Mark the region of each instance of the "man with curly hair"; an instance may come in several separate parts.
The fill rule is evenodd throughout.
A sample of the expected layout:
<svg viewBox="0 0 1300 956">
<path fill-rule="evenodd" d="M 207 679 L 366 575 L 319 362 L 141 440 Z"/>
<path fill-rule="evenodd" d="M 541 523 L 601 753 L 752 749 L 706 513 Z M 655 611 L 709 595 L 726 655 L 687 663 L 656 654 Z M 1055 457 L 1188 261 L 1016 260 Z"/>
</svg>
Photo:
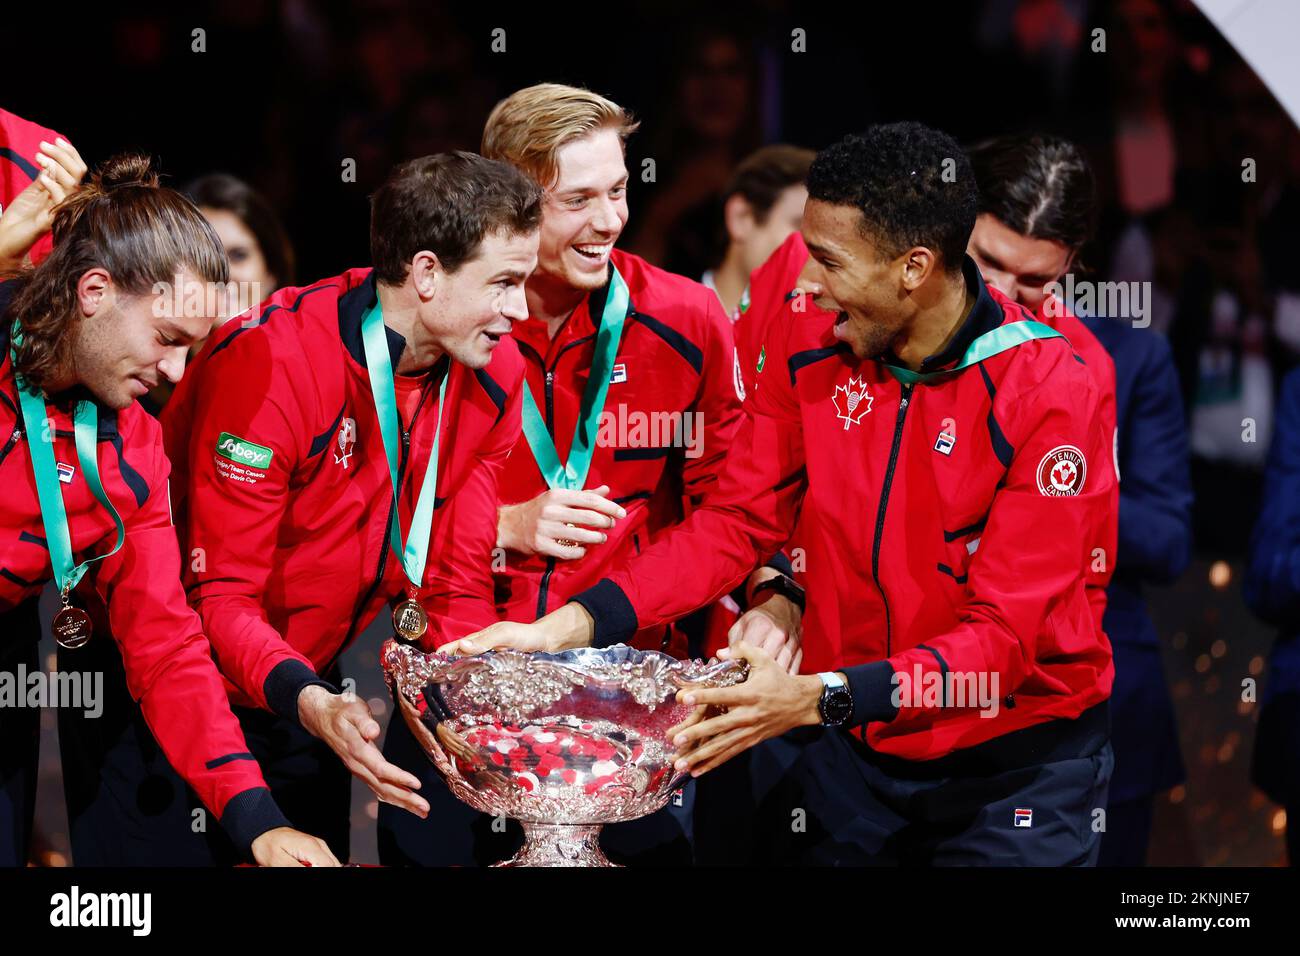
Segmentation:
<svg viewBox="0 0 1300 956">
<path fill-rule="evenodd" d="M 873 126 L 822 151 L 810 171 L 802 233 L 813 259 L 806 273 L 820 313 L 770 327 L 764 369 L 715 494 L 681 526 L 534 625 L 499 623 L 451 648 L 468 654 L 499 646 L 550 650 L 616 643 L 640 627 L 675 618 L 716 597 L 742 569 L 786 542 L 798 519 L 806 558 L 805 674 L 790 675 L 763 651 L 741 644 L 721 653 L 748 661 L 749 679 L 736 687 L 682 692 L 696 714 L 669 734 L 678 750 L 677 768 L 697 775 L 727 765 L 697 797 L 697 861 L 710 863 L 1087 865 L 1095 863 L 1112 765 L 1107 708 L 1113 676 L 1110 649 L 1085 592 L 1099 528 L 1113 552 L 1118 501 L 1111 432 L 1099 423 L 1102 394 L 1067 339 L 985 283 L 965 250 L 977 214 L 977 188 L 968 159 L 951 137 L 913 122 Z"/>
</svg>

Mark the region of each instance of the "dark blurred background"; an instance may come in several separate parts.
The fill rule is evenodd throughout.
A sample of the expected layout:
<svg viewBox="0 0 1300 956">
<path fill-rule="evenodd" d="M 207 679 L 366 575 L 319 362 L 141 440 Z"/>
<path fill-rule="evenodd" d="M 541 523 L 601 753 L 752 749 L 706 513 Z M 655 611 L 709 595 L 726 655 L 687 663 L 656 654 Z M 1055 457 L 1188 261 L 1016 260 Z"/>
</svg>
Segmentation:
<svg viewBox="0 0 1300 956">
<path fill-rule="evenodd" d="M 299 284 L 367 262 L 367 197 L 399 160 L 453 148 L 476 149 L 486 115 L 497 100 L 521 86 L 548 80 L 587 86 L 632 109 L 644 123 L 629 145 L 631 221 L 620 245 L 694 278 L 721 256 L 721 193 L 736 162 L 762 143 L 782 141 L 818 148 L 872 122 L 911 118 L 945 129 L 964 142 L 1029 128 L 1066 135 L 1085 149 L 1098 177 L 1103 216 L 1083 265 L 1097 277 L 1152 283 L 1152 328 L 1170 337 L 1192 435 L 1196 558 L 1178 585 L 1150 595 L 1179 719 L 1188 780 L 1159 803 L 1150 862 L 1221 865 L 1282 863 L 1284 813 L 1252 789 L 1248 773 L 1257 705 L 1241 702 L 1241 679 L 1262 676 L 1271 633 L 1246 610 L 1239 593 L 1247 539 L 1256 515 L 1278 381 L 1300 356 L 1300 272 L 1291 267 L 1300 220 L 1300 134 L 1261 82 L 1192 3 L 1181 0 L 975 0 L 935 5 L 868 3 L 849 20 L 840 4 L 631 2 L 617 5 L 537 5 L 515 12 L 499 5 L 401 2 L 310 3 L 299 0 L 188 3 L 109 5 L 67 24 L 53 8 L 6 12 L 4 108 L 61 132 L 92 165 L 121 149 L 149 150 L 176 186 L 211 170 L 234 173 L 264 193 L 283 217 L 297 252 Z M 39 824 L 47 863 L 68 859 L 56 748 L 46 740 Z M 375 630 L 344 659 L 363 696 L 384 705 Z M 354 861 L 374 861 L 373 797 L 357 787 Z M 1242 183 L 1242 159 L 1256 160 L 1257 181 Z M 1240 421 L 1257 422 L 1256 441 L 1242 441 Z M 1095 27 L 1105 30 L 1105 52 L 1093 52 Z M 806 50 L 792 50 L 794 30 L 804 30 Z M 343 181 L 346 160 L 355 160 L 355 182 Z M 645 160 L 654 160 L 654 182 L 642 181 Z"/>
</svg>

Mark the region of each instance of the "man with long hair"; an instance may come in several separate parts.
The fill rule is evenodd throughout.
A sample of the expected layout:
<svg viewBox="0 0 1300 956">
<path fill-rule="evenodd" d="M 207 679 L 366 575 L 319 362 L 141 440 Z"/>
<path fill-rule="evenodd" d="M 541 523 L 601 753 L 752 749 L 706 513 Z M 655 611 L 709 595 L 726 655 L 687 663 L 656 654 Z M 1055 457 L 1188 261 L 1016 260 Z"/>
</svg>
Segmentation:
<svg viewBox="0 0 1300 956">
<path fill-rule="evenodd" d="M 120 652 L 125 681 L 165 756 L 220 821 L 231 842 L 246 857 L 269 865 L 337 864 L 322 841 L 292 829 L 270 793 L 229 706 L 199 618 L 185 604 L 160 428 L 136 401 L 159 379 L 180 380 L 190 340 L 206 331 L 210 316 L 173 309 L 171 298 L 153 295 L 156 283 L 223 283 L 228 275 L 223 251 L 214 233 L 189 201 L 160 185 L 146 157 L 124 156 L 110 160 L 88 184 L 74 189 L 53 214 L 53 252 L 38 266 L 0 284 L 0 477 L 7 492 L 0 501 L 0 661 L 11 686 L 30 696 L 18 673 L 38 674 L 39 594 L 53 578 L 62 603 L 51 624 L 60 648 L 60 670 L 75 670 L 83 645 L 111 642 L 97 630 L 90 611 L 103 606 Z M 0 864 L 25 865 L 33 818 L 40 709 L 7 701 L 0 709 Z M 110 774 L 65 761 L 68 788 L 114 788 Z M 80 824 L 81 806 L 68 807 L 73 829 Z M 116 832 L 102 839 L 127 841 L 130 835 Z"/>
</svg>

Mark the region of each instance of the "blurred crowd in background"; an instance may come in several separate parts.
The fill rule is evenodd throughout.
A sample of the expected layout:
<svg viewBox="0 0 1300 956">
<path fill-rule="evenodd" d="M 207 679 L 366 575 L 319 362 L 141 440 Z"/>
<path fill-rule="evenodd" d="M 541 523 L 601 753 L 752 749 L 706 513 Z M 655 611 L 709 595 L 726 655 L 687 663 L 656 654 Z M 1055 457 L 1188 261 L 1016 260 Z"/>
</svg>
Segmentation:
<svg viewBox="0 0 1300 956">
<path fill-rule="evenodd" d="M 246 265 L 274 290 L 365 263 L 369 195 L 400 160 L 452 149 L 477 149 L 484 120 L 496 101 L 521 86 L 547 80 L 587 86 L 630 108 L 643 123 L 629 145 L 631 222 L 620 245 L 667 269 L 695 278 L 721 266 L 727 243 L 723 202 L 738 165 L 759 146 L 781 142 L 815 150 L 873 122 L 912 118 L 946 130 L 965 144 L 1021 130 L 1054 133 L 1076 142 L 1091 162 L 1098 186 L 1099 228 L 1075 268 L 1076 277 L 1139 283 L 1150 292 L 1142 319 L 1170 341 L 1181 387 L 1193 456 L 1195 561 L 1181 582 L 1152 602 L 1181 726 L 1188 775 L 1158 816 L 1151 863 L 1280 863 L 1284 818 L 1248 785 L 1253 709 L 1240 706 L 1240 675 L 1261 675 L 1271 631 L 1247 612 L 1238 587 L 1256 518 L 1281 379 L 1300 359 L 1300 273 L 1290 263 L 1300 232 L 1300 132 L 1253 72 L 1188 0 L 973 0 L 921 11 L 908 5 L 878 4 L 846 30 L 830 8 L 814 12 L 787 0 L 740 4 L 631 3 L 597 11 L 567 8 L 562 17 L 399 0 L 320 4 L 299 0 L 229 0 L 125 13 L 106 7 L 93 26 L 61 40 L 52 76 L 39 47 L 13 53 L 29 60 L 32 82 L 7 88 L 5 108 L 62 132 L 92 165 L 121 149 L 144 148 L 206 208 L 228 248 L 235 280 Z M 372 645 L 352 651 L 382 697 Z M 105 94 L 105 109 L 87 109 L 86 96 Z"/>
</svg>

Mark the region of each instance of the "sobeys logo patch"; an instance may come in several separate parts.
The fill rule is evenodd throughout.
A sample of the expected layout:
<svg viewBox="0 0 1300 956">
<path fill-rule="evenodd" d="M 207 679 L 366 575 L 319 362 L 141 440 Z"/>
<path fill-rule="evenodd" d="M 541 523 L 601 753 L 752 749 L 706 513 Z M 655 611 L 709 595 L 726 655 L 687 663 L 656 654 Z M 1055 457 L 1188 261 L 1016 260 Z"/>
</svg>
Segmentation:
<svg viewBox="0 0 1300 956">
<path fill-rule="evenodd" d="M 244 466 L 264 471 L 268 469 L 273 456 L 272 449 L 248 441 L 230 433 L 222 432 L 219 436 L 216 448 L 217 453 L 230 460 Z"/>
</svg>

